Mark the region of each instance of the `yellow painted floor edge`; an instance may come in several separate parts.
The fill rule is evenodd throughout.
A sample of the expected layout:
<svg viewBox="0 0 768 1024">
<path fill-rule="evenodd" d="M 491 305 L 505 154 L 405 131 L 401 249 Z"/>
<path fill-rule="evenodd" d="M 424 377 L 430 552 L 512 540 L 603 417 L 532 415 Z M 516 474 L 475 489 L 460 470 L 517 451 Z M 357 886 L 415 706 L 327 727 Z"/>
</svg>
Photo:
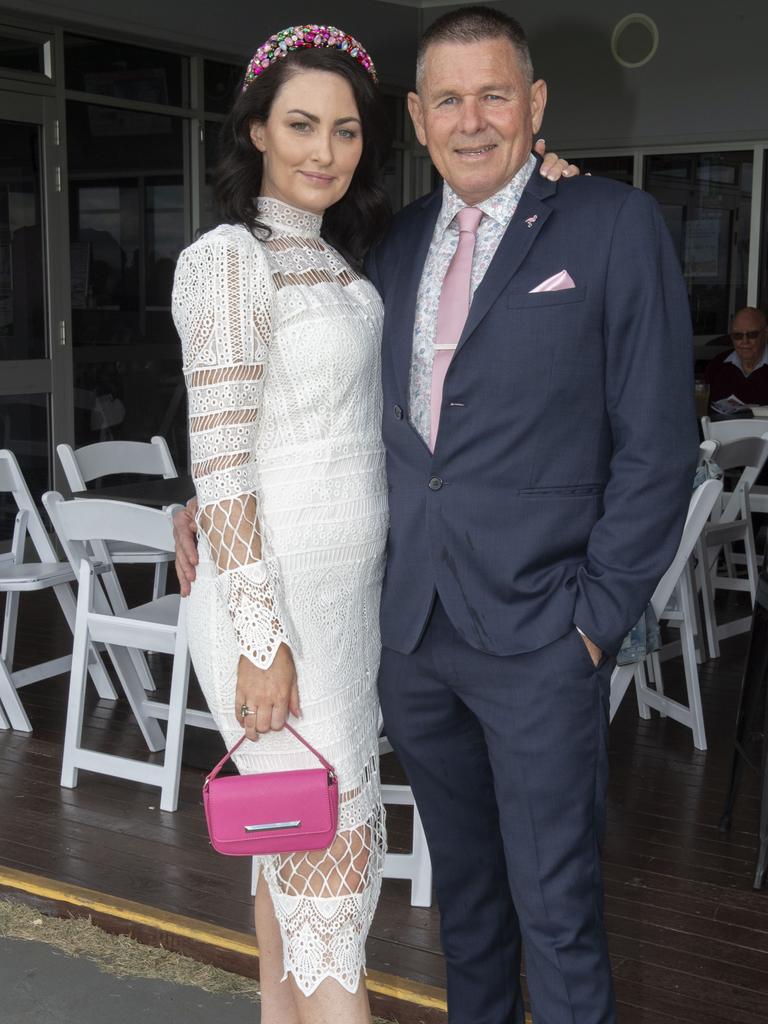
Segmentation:
<svg viewBox="0 0 768 1024">
<path fill-rule="evenodd" d="M 105 914 L 125 921 L 157 928 L 175 935 L 219 948 L 258 958 L 259 952 L 255 942 L 238 932 L 158 909 L 133 901 L 111 896 L 89 889 L 6 867 L 0 866 L 0 886 Z M 427 1009 L 447 1010 L 446 998 L 442 989 L 378 971 L 369 971 L 366 980 L 367 988 L 372 992 Z"/>
</svg>

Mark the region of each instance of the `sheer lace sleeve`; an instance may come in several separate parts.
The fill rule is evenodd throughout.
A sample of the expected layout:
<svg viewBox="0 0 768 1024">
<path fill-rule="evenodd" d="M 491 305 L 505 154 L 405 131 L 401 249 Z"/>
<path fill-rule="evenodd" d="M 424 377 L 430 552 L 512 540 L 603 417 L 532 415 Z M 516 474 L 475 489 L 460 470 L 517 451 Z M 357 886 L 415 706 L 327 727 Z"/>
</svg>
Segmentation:
<svg viewBox="0 0 768 1024">
<path fill-rule="evenodd" d="M 290 643 L 279 598 L 280 588 L 274 567 L 263 560 L 260 534 L 258 469 L 253 452 L 271 332 L 272 282 L 262 248 L 235 234 L 239 229 L 222 229 L 214 237 L 206 236 L 182 253 L 176 269 L 173 293 L 173 317 L 182 342 L 185 377 L 188 391 L 192 472 L 199 500 L 198 525 L 201 546 L 206 544 L 218 571 L 217 582 L 231 615 L 241 653 L 262 669 L 270 666 L 281 642 Z"/>
</svg>

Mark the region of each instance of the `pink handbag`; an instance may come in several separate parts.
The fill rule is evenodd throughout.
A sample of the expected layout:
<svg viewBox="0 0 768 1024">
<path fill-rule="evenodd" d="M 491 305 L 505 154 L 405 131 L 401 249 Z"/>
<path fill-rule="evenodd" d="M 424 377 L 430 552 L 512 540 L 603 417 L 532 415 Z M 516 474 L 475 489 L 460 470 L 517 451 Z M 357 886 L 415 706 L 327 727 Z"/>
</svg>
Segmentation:
<svg viewBox="0 0 768 1024">
<path fill-rule="evenodd" d="M 338 785 L 335 769 L 294 729 L 286 723 L 285 728 L 316 756 L 324 767 L 320 768 L 233 776 L 216 778 L 222 767 L 246 738 L 245 733 L 206 777 L 203 788 L 203 801 L 211 844 L 220 853 L 227 855 L 249 856 L 326 849 L 335 837 L 338 820 Z"/>
</svg>

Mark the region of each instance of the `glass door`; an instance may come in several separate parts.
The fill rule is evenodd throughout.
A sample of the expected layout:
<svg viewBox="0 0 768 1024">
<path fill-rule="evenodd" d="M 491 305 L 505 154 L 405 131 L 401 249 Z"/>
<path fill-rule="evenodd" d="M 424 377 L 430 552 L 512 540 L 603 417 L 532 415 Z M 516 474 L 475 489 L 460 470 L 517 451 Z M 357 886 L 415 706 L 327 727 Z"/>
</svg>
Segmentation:
<svg viewBox="0 0 768 1024">
<path fill-rule="evenodd" d="M 688 290 L 695 336 L 713 354 L 720 348 L 731 348 L 728 333 L 732 315 L 747 304 L 752 202 L 753 150 L 735 151 L 652 154 L 645 158 L 644 188 L 657 199 L 678 251 Z"/>
<path fill-rule="evenodd" d="M 11 92 L 0 92 L 0 447 L 13 451 L 36 498 L 54 483 L 53 442 L 70 439 L 72 373 L 68 342 L 68 307 L 64 302 L 69 272 L 68 252 L 62 251 L 61 240 L 67 238 L 61 218 L 66 214 L 61 188 L 61 173 L 58 157 L 58 125 L 54 117 L 52 101 L 43 97 Z M 0 497 L 0 544 L 7 540 L 13 529 L 13 511 Z"/>
</svg>

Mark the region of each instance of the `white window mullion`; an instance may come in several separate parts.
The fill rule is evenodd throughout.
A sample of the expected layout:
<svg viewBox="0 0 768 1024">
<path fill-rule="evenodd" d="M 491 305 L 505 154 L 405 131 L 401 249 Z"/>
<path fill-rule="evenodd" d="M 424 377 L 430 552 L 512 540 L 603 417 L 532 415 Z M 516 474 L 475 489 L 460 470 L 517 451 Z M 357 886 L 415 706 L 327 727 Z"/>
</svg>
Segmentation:
<svg viewBox="0 0 768 1024">
<path fill-rule="evenodd" d="M 756 306 L 758 302 L 759 278 L 759 264 L 763 219 L 763 208 L 765 161 L 766 148 L 758 146 L 754 149 L 750 224 L 750 243 L 747 286 L 747 305 Z"/>
</svg>

